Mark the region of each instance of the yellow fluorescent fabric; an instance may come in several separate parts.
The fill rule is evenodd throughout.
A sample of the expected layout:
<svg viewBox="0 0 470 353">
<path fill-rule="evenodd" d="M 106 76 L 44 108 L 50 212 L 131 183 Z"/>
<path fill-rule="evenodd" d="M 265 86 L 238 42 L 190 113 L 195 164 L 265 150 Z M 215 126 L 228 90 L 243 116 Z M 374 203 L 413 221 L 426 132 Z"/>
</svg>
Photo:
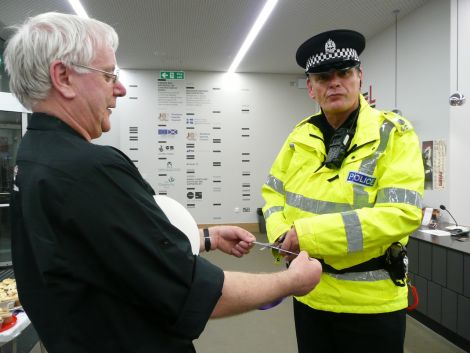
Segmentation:
<svg viewBox="0 0 470 353">
<path fill-rule="evenodd" d="M 370 107 L 361 95 L 361 106 L 356 130 L 350 149 L 355 148 L 345 159 L 339 170 L 332 170 L 321 165 L 326 157 L 322 134 L 316 126 L 308 122 L 310 117 L 298 124 L 288 137 L 273 164 L 268 178 L 261 191 L 266 203 L 263 208 L 269 241 L 273 241 L 294 225 L 299 238 L 300 248 L 309 252 L 310 256 L 322 259 L 336 269 L 348 268 L 382 255 L 393 242 L 407 243 L 409 235 L 419 226 L 422 216 L 421 207 L 424 184 L 424 171 L 418 138 L 409 122 L 402 117 L 390 112 L 382 112 Z M 316 309 L 338 312 L 363 313 L 377 313 L 398 310 L 407 306 L 407 288 L 396 287 L 390 279 L 346 280 L 324 273 L 321 282 L 314 291 L 298 300 Z"/>
</svg>

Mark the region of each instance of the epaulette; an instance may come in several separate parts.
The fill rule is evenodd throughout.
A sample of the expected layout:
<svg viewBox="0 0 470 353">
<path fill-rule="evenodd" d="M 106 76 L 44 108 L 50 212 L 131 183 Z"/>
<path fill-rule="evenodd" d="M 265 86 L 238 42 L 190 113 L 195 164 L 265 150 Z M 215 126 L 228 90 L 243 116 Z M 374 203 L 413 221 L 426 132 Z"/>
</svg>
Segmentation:
<svg viewBox="0 0 470 353">
<path fill-rule="evenodd" d="M 383 114 L 385 118 L 386 119 L 394 124 L 398 133 L 402 135 L 407 132 L 413 130 L 413 127 L 409 121 L 403 117 L 391 111 L 384 111 Z"/>
</svg>

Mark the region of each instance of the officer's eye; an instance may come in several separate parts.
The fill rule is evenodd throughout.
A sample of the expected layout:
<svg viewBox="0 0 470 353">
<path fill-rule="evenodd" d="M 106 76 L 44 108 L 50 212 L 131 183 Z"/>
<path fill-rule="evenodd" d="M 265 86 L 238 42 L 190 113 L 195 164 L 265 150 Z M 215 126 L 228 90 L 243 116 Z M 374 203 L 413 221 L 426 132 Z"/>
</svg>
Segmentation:
<svg viewBox="0 0 470 353">
<path fill-rule="evenodd" d="M 353 68 L 348 68 L 350 69 L 342 70 L 338 71 L 337 73 L 338 77 L 343 78 L 349 77 L 352 73 Z"/>
<path fill-rule="evenodd" d="M 314 79 L 321 82 L 330 80 L 332 75 L 331 73 L 320 73 L 318 74 L 314 74 Z"/>
</svg>

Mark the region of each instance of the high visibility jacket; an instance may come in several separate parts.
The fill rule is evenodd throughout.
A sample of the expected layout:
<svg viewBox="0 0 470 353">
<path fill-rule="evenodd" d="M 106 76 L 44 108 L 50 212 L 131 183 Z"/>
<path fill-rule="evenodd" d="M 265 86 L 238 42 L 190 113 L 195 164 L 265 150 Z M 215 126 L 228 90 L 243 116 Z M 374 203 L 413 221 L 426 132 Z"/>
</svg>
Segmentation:
<svg viewBox="0 0 470 353">
<path fill-rule="evenodd" d="M 384 254 L 389 246 L 395 242 L 407 243 L 409 235 L 420 226 L 422 215 L 422 198 L 424 186 L 424 171 L 418 138 L 408 120 L 392 112 L 383 112 L 370 107 L 361 95 L 356 131 L 346 157 L 339 169 L 330 169 L 323 165 L 326 155 L 322 132 L 315 126 L 308 122 L 311 117 L 306 118 L 295 127 L 283 145 L 262 188 L 262 195 L 266 202 L 263 208 L 269 241 L 273 242 L 294 225 L 298 236 L 300 248 L 338 270 L 360 264 Z M 394 285 L 385 269 L 364 272 L 349 272 L 342 274 L 323 273 L 320 282 L 312 292 L 296 299 L 315 309 L 334 312 L 355 313 L 382 313 L 403 309 L 408 305 L 407 288 Z"/>
</svg>

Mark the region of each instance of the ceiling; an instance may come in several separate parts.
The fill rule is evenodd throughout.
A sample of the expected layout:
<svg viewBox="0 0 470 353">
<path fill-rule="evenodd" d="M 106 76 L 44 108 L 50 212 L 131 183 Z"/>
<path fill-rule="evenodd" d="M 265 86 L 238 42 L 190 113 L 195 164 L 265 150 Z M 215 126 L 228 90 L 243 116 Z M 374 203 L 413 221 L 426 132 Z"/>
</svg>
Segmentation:
<svg viewBox="0 0 470 353">
<path fill-rule="evenodd" d="M 120 45 L 116 54 L 119 66 L 124 69 L 161 69 L 195 71 L 226 71 L 263 6 L 266 0 L 80 0 L 90 16 L 112 25 L 120 35 Z M 300 73 L 301 69 L 295 64 L 295 51 L 304 40 L 321 31 L 338 28 L 347 28 L 359 31 L 369 39 L 395 23 L 394 9 L 399 9 L 398 21 L 430 0 L 280 0 L 252 47 L 240 65 L 237 72 L 264 73 Z M 21 23 L 29 16 L 50 11 L 74 13 L 67 0 L 0 0 L 0 27 L 9 26 Z M 3 29 L 0 33 L 0 37 L 8 37 L 10 31 Z"/>
</svg>

